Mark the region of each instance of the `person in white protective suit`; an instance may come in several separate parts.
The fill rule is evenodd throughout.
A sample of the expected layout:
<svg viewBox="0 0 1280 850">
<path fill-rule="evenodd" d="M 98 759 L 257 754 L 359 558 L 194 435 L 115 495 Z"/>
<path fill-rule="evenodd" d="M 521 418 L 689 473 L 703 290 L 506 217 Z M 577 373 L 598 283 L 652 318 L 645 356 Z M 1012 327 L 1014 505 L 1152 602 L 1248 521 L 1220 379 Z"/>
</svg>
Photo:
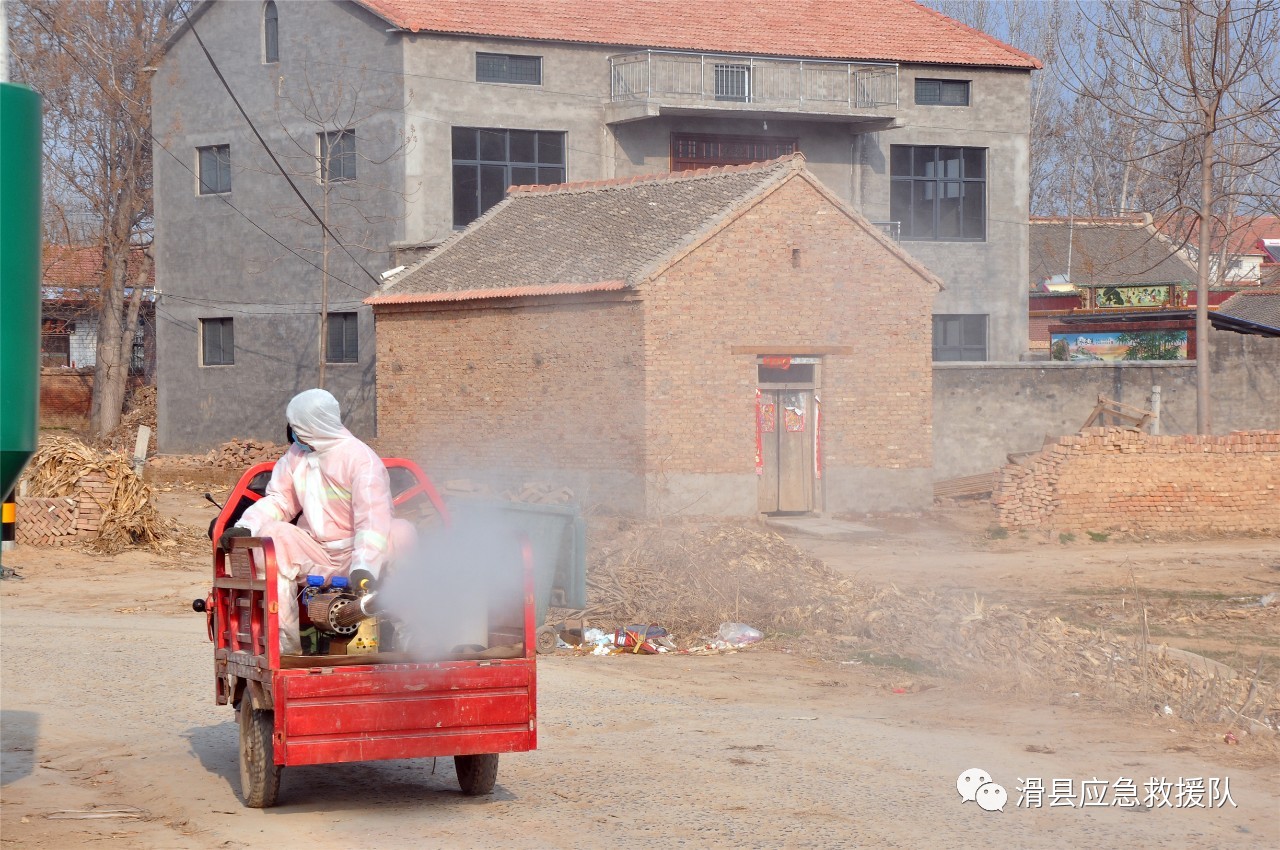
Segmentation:
<svg viewBox="0 0 1280 850">
<path fill-rule="evenodd" d="M 226 549 L 230 537 L 247 536 L 269 537 L 274 541 L 278 570 L 279 622 L 281 653 L 297 655 L 302 653 L 299 631 L 299 584 L 305 584 L 307 575 L 350 576 L 354 586 L 366 579 L 376 583 L 389 557 L 412 546 L 415 534 L 412 524 L 394 518 L 389 476 L 379 455 L 342 426 L 338 401 L 327 390 L 310 389 L 295 396 L 285 409 L 293 443 L 276 463 L 264 497 L 250 506 L 232 529 L 225 531 L 218 544 Z M 290 521 L 300 513 L 296 526 Z"/>
</svg>

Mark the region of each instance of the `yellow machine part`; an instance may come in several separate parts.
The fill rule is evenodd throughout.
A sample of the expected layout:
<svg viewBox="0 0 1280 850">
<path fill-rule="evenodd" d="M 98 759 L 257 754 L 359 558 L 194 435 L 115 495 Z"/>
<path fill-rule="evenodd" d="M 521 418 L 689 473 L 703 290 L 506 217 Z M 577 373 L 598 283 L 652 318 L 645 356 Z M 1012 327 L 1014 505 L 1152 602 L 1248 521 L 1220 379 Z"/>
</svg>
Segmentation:
<svg viewBox="0 0 1280 850">
<path fill-rule="evenodd" d="M 347 655 L 376 653 L 378 649 L 378 640 L 379 628 L 377 617 L 361 621 L 356 633 L 347 646 Z"/>
</svg>

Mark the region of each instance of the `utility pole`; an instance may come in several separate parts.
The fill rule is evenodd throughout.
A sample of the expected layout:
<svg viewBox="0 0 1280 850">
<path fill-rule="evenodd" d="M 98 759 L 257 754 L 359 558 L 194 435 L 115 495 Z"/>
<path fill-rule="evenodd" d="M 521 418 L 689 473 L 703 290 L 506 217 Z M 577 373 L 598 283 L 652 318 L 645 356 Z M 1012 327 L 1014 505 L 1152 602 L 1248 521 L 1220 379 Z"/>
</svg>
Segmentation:
<svg viewBox="0 0 1280 850">
<path fill-rule="evenodd" d="M 1210 351 L 1208 312 L 1212 215 L 1214 156 L 1214 129 L 1211 125 L 1205 131 L 1202 142 L 1201 175 L 1201 202 L 1199 208 L 1199 223 L 1197 269 L 1197 296 L 1195 320 L 1196 350 L 1196 418 L 1198 434 L 1210 434 L 1210 395 L 1209 391 Z"/>
</svg>

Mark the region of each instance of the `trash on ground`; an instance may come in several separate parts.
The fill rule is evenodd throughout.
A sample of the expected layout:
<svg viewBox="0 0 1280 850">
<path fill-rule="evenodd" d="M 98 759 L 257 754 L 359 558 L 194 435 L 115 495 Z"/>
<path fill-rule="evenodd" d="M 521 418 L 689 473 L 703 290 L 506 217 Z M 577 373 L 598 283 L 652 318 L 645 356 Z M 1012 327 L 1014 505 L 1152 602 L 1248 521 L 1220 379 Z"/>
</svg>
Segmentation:
<svg viewBox="0 0 1280 850">
<path fill-rule="evenodd" d="M 719 638 L 731 646 L 738 647 L 745 646 L 762 640 L 764 636 L 762 632 L 748 625 L 741 623 L 726 622 L 721 624 L 717 633 Z"/>
<path fill-rule="evenodd" d="M 146 816 L 147 812 L 141 808 L 127 807 L 105 807 L 81 810 L 63 810 L 50 813 L 44 816 L 48 819 L 71 819 L 75 820 L 88 819 L 138 819 Z"/>
</svg>

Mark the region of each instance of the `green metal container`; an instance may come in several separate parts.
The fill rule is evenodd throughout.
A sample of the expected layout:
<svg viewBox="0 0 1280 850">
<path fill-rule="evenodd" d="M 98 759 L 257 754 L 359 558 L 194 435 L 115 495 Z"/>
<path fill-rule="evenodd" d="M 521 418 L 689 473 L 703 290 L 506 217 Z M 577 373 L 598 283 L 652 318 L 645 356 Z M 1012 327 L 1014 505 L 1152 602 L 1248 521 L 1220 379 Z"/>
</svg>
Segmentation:
<svg viewBox="0 0 1280 850">
<path fill-rule="evenodd" d="M 36 448 L 38 433 L 41 279 L 41 97 L 33 91 L 22 86 L 0 82 L 0 210 L 0 494 L 8 493 Z"/>
</svg>

